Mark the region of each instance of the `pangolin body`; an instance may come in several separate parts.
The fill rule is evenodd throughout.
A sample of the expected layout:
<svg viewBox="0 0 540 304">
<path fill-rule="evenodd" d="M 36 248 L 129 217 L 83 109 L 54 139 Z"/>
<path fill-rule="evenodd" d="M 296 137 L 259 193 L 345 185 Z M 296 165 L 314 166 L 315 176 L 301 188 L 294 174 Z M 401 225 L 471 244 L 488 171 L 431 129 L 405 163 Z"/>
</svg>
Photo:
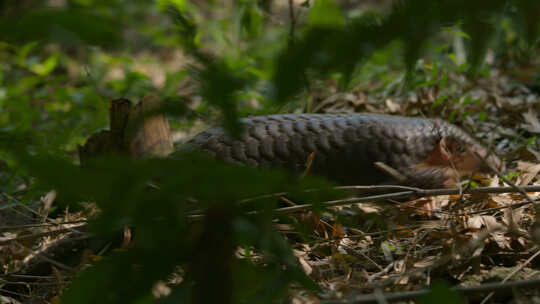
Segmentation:
<svg viewBox="0 0 540 304">
<path fill-rule="evenodd" d="M 487 169 L 476 155 L 486 156 L 487 152 L 482 146 L 459 128 L 442 120 L 371 114 L 285 114 L 262 116 L 242 119 L 243 131 L 239 138 L 232 138 L 221 128 L 213 128 L 199 134 L 187 142 L 183 149 L 196 149 L 205 151 L 222 161 L 269 168 L 281 168 L 300 173 L 306 171 L 306 162 L 311 156 L 312 160 L 308 174 L 322 175 L 339 184 L 361 185 L 396 184 L 428 188 L 453 187 L 457 176 L 476 171 L 486 172 Z M 485 159 L 495 167 L 500 168 L 502 163 L 497 157 L 492 156 Z"/>
</svg>

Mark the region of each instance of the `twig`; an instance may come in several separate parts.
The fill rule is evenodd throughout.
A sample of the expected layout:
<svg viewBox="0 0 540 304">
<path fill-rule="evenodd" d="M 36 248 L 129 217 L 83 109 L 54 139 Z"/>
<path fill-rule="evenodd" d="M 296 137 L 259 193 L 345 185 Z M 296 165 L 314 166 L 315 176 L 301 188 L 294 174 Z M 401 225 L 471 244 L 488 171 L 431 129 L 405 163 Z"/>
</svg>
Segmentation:
<svg viewBox="0 0 540 304">
<path fill-rule="evenodd" d="M 383 269 L 381 271 L 374 274 L 370 276 L 369 275 L 368 282 L 371 282 L 381 276 L 386 274 L 394 267 L 395 263 L 396 262 L 392 262 L 389 264 Z"/>
<path fill-rule="evenodd" d="M 59 282 L 20 282 L 8 281 L 0 279 L 0 283 L 2 284 L 11 285 L 33 286 L 53 286 L 58 285 Z M 70 282 L 69 281 L 69 280 L 65 280 L 64 283 Z"/>
<path fill-rule="evenodd" d="M 313 162 L 316 155 L 316 153 L 315 152 L 311 152 L 308 157 L 306 161 L 305 167 L 306 167 L 304 171 L 301 175 L 301 178 L 303 178 L 308 175 L 312 167 Z"/>
<path fill-rule="evenodd" d="M 0 226 L 0 231 L 5 231 L 22 229 L 27 228 L 43 227 L 54 226 L 59 226 L 63 225 L 72 224 L 86 223 L 88 221 L 86 220 L 78 220 L 74 221 L 69 221 L 61 222 L 55 223 L 57 222 L 52 222 L 33 224 L 18 225 L 4 226 Z"/>
<path fill-rule="evenodd" d="M 444 265 L 448 263 L 453 260 L 454 253 L 450 252 L 441 256 L 435 261 L 430 265 L 423 267 L 418 267 L 399 274 L 391 275 L 387 278 L 382 281 L 375 284 L 367 284 L 363 287 L 368 288 L 379 288 L 391 284 L 395 284 L 396 279 L 402 278 L 404 276 L 410 276 L 420 272 L 427 271 L 431 270 Z M 478 234 L 476 238 L 469 239 L 468 241 L 453 252 L 457 252 L 465 250 L 469 252 L 473 252 L 477 247 L 483 246 L 483 242 L 488 238 L 490 234 L 496 231 L 503 229 L 503 225 L 494 225 L 494 226 L 484 229 Z"/>
<path fill-rule="evenodd" d="M 1 288 L 0 289 L 0 293 L 5 293 L 18 296 L 27 298 L 31 298 L 31 296 L 29 295 L 24 294 L 16 292 L 11 291 Z"/>
<path fill-rule="evenodd" d="M 424 189 L 413 187 L 394 185 L 371 185 L 367 186 L 351 185 L 346 186 L 338 186 L 330 188 L 332 190 L 366 190 L 370 191 L 379 190 L 407 190 L 411 191 L 420 192 L 425 191 Z M 262 195 L 253 197 L 240 200 L 239 203 L 247 203 L 253 201 L 272 198 L 279 197 L 289 194 L 289 192 L 280 192 L 276 193 L 266 194 Z M 302 191 L 307 193 L 311 192 L 315 192 L 327 190 L 322 188 L 314 188 L 310 189 L 306 189 Z M 540 192 L 540 185 L 539 190 Z"/>
<path fill-rule="evenodd" d="M 526 280 L 512 281 L 504 283 L 488 283 L 477 286 L 459 286 L 452 288 L 452 290 L 466 294 L 466 295 L 491 291 L 498 291 L 504 289 L 508 289 L 520 287 L 525 287 L 540 286 L 540 279 L 533 279 L 531 280 Z M 382 295 L 388 301 L 392 301 L 412 299 L 425 295 L 431 292 L 428 288 L 415 291 L 386 293 Z M 368 295 L 361 295 L 353 297 L 349 300 L 335 300 L 321 301 L 321 303 L 328 304 L 363 303 L 377 303 L 379 297 L 373 294 Z"/>
<path fill-rule="evenodd" d="M 392 177 L 396 180 L 400 182 L 404 182 L 407 178 L 397 170 L 382 162 L 374 162 L 375 167 L 382 171 L 386 174 Z"/>
<path fill-rule="evenodd" d="M 416 192 L 421 193 L 426 190 L 420 188 L 404 186 L 394 185 L 371 185 L 367 186 L 351 185 L 346 186 L 337 186 L 329 188 L 331 190 L 361 190 L 372 191 L 379 190 L 377 191 L 390 190 L 407 190 Z M 251 202 L 265 199 L 280 198 L 290 194 L 290 192 L 275 192 L 277 193 L 266 194 L 239 200 L 238 203 L 241 204 L 245 204 Z M 302 192 L 308 193 L 311 192 L 316 192 L 328 190 L 327 188 L 314 188 L 302 190 Z M 198 215 L 204 213 L 204 210 L 198 209 L 187 212 L 186 211 L 186 215 Z M 540 185 L 537 190 L 540 191 Z"/>
<path fill-rule="evenodd" d="M 22 248 L 27 252 L 31 254 L 35 254 L 38 258 L 55 266 L 58 268 L 68 271 L 72 273 L 74 272 L 74 268 L 50 258 L 44 254 L 40 252 L 36 253 L 31 249 L 24 247 Z"/>
<path fill-rule="evenodd" d="M 84 227 L 86 225 L 81 225 L 73 228 L 56 229 L 58 230 L 49 231 L 40 233 L 34 233 L 21 236 L 18 236 L 10 239 L 4 240 L 0 240 L 0 246 L 8 244 L 12 242 L 24 240 L 32 238 L 37 238 L 45 236 L 50 236 L 68 232 L 73 232 L 77 233 L 86 234 L 87 233 L 83 232 L 73 229 L 76 228 Z"/>
<path fill-rule="evenodd" d="M 20 203 L 18 200 L 6 194 L 3 194 L 7 197 L 14 201 L 20 206 L 32 213 L 43 220 L 43 222 L 48 222 L 53 224 L 54 225 L 58 224 L 56 223 L 51 219 L 46 216 L 43 215 L 29 207 L 25 204 Z M 67 229 L 73 232 L 79 232 L 74 229 L 70 227 L 64 228 Z M 1 241 L 0 244 L 1 246 Z"/>
<path fill-rule="evenodd" d="M 436 189 L 434 190 L 410 191 L 397 192 L 393 193 L 369 196 L 365 197 L 357 197 L 345 199 L 329 201 L 321 203 L 327 207 L 333 207 L 370 201 L 372 202 L 390 199 L 394 199 L 405 198 L 413 196 L 417 198 L 428 196 L 459 194 L 461 190 L 457 189 Z M 483 193 L 501 193 L 518 192 L 514 187 L 484 187 L 482 188 L 472 188 L 465 191 L 466 194 Z M 302 204 L 292 207 L 279 208 L 274 211 L 278 214 L 285 214 L 313 208 L 313 204 Z M 534 188 L 534 191 L 540 191 L 540 186 L 532 186 L 528 187 L 522 187 L 523 189 L 528 188 Z"/>
<path fill-rule="evenodd" d="M 293 0 L 289 0 L 288 2 L 289 12 L 290 25 L 289 32 L 289 46 L 292 47 L 295 43 L 295 33 L 296 29 L 297 19 L 300 14 L 301 13 L 295 14 L 294 9 L 294 2 Z M 306 70 L 302 71 L 302 76 L 304 83 L 305 88 L 308 93 L 310 92 L 310 87 L 308 79 L 305 71 Z M 307 104 L 306 107 L 307 109 Z"/>
<path fill-rule="evenodd" d="M 289 0 L 288 2 L 289 12 L 290 25 L 289 32 L 289 42 L 292 46 L 294 43 L 294 37 L 296 25 L 296 17 L 294 11 L 294 2 L 293 0 Z"/>
<path fill-rule="evenodd" d="M 458 189 L 450 189 L 446 188 L 436 189 L 425 189 L 413 187 L 394 185 L 376 185 L 364 186 L 351 185 L 347 186 L 340 186 L 329 188 L 332 190 L 372 190 L 370 191 L 378 190 L 408 190 L 420 195 L 420 197 L 425 196 L 447 195 L 460 193 Z M 466 189 L 464 193 L 467 194 L 494 193 L 505 193 L 518 192 L 514 187 L 480 187 L 474 188 Z M 277 197 L 283 196 L 289 194 L 289 192 L 277 192 L 279 193 L 266 194 L 240 200 L 239 203 L 245 203 L 253 201 Z M 520 188 L 527 192 L 540 192 L 540 186 L 536 185 L 531 186 L 524 186 Z M 324 188 L 315 188 L 303 190 L 303 192 L 312 192 L 329 190 Z"/>
<path fill-rule="evenodd" d="M 360 202 L 371 201 L 376 201 L 393 198 L 397 198 L 409 196 L 415 192 L 409 191 L 399 192 L 396 193 L 379 195 L 363 197 L 329 201 L 321 203 L 328 207 L 332 207 L 336 206 L 352 204 Z M 313 208 L 313 204 L 304 204 L 295 206 L 279 208 L 274 210 L 275 214 L 285 214 L 292 213 L 303 210 L 307 210 Z M 191 220 L 200 220 L 204 218 L 204 214 L 193 214 L 186 217 Z M 249 215 L 253 215 L 258 214 L 258 211 L 251 211 L 246 213 Z"/>
<path fill-rule="evenodd" d="M 430 190 L 422 189 L 416 189 L 414 190 L 404 191 L 385 194 L 362 197 L 355 197 L 346 199 L 335 200 L 317 203 L 326 207 L 333 207 L 347 205 L 364 202 L 373 202 L 391 199 L 410 198 L 412 197 L 417 198 L 431 196 L 445 195 L 460 194 L 460 189 L 434 189 Z M 506 193 L 519 192 L 519 190 L 514 187 L 482 187 L 478 188 L 472 188 L 464 190 L 463 193 L 468 194 L 493 193 Z M 303 204 L 295 206 L 279 208 L 273 211 L 277 214 L 287 214 L 312 209 L 314 204 L 310 203 L 311 204 Z M 526 186 L 522 187 L 518 187 L 523 191 L 532 192 L 540 192 L 540 186 Z M 188 220 L 201 220 L 205 215 L 201 213 L 197 214 L 187 213 Z M 246 213 L 250 215 L 258 214 L 257 210 Z M 273 197 L 277 194 L 271 194 L 265 197 Z M 284 195 L 288 194 L 287 192 L 283 192 L 279 195 Z M 262 196 L 257 197 L 259 200 Z M 530 202 L 534 204 L 534 200 Z M 374 186 L 366 186 L 369 187 L 376 187 Z M 246 200 L 240 201 L 245 202 Z"/>
<path fill-rule="evenodd" d="M 514 203 L 504 206 L 491 208 L 480 210 L 468 212 L 464 212 L 453 215 L 456 216 L 460 216 L 471 215 L 489 213 L 489 212 L 498 211 L 509 208 L 515 209 L 521 207 L 532 204 L 528 201 L 521 201 L 523 202 Z M 537 202 L 538 200 L 539 199 L 535 200 Z"/>
<path fill-rule="evenodd" d="M 0 281 L 2 277 L 7 278 L 29 279 L 33 279 L 35 280 L 39 279 L 44 280 L 57 280 L 57 277 L 55 276 L 44 276 L 34 275 L 16 274 L 11 274 L 7 275 L 0 275 Z"/>
<path fill-rule="evenodd" d="M 400 202 L 393 200 L 388 200 L 392 203 L 405 209 L 414 210 L 419 211 L 426 212 L 426 209 L 422 207 L 420 207 L 409 205 L 405 205 Z M 438 210 L 428 210 L 429 214 L 441 214 L 451 216 L 451 213 L 449 212 Z"/>
<path fill-rule="evenodd" d="M 344 250 L 350 255 L 355 257 L 359 259 L 361 259 L 363 258 L 367 260 L 380 270 L 383 271 L 384 269 L 377 263 L 367 255 L 361 251 L 356 251 L 348 246 L 342 245 L 341 245 Z M 344 240 L 347 237 L 343 237 Z"/>
<path fill-rule="evenodd" d="M 399 228 L 395 228 L 374 232 L 363 233 L 362 235 L 356 235 L 336 236 L 332 238 L 334 239 L 329 239 L 319 238 L 315 240 L 306 243 L 311 244 L 318 244 L 323 243 L 334 242 L 343 239 L 353 239 L 364 238 L 367 236 L 376 236 L 393 232 L 397 232 L 401 231 L 410 230 L 423 227 L 421 226 L 423 225 L 412 225 L 408 226 Z"/>
<path fill-rule="evenodd" d="M 485 158 L 481 156 L 475 150 L 475 155 L 480 159 L 485 166 L 486 166 L 500 178 L 506 183 L 519 192 L 524 198 L 528 200 L 531 204 L 536 205 L 536 203 L 532 199 L 524 190 L 525 187 L 522 187 L 518 186 L 503 175 L 502 175 L 500 171 L 495 168 L 489 163 L 485 160 Z"/>
<path fill-rule="evenodd" d="M 534 254 L 522 264 L 509 274 L 508 275 L 508 276 L 503 279 L 501 283 L 505 283 L 506 281 L 512 277 L 518 272 L 520 271 L 527 265 L 535 258 L 539 255 L 540 255 L 540 250 L 539 250 Z M 494 293 L 495 292 L 492 292 L 486 296 L 482 301 L 480 304 L 483 304 L 490 300 Z"/>
</svg>

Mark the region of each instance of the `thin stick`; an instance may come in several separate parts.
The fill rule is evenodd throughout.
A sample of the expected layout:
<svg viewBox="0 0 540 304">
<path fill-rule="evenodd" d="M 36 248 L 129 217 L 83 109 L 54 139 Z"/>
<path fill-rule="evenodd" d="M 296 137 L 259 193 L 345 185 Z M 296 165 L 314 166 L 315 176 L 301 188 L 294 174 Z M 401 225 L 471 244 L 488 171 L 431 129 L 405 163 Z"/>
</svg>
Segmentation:
<svg viewBox="0 0 540 304">
<path fill-rule="evenodd" d="M 475 150 L 475 154 L 483 163 L 486 166 L 500 178 L 506 183 L 519 192 L 524 198 L 528 200 L 531 204 L 536 205 L 535 201 L 524 191 L 523 187 L 518 186 L 503 175 L 500 171 L 495 168 L 489 163 L 481 156 Z"/>
<path fill-rule="evenodd" d="M 455 189 L 434 189 L 430 190 L 422 189 L 418 189 L 364 197 L 355 197 L 347 199 L 335 200 L 319 203 L 327 207 L 333 207 L 347 205 L 364 202 L 373 202 L 391 199 L 408 198 L 412 197 L 416 198 L 432 196 L 460 194 L 460 189 L 453 188 Z M 526 186 L 517 188 L 513 187 L 486 187 L 472 188 L 464 190 L 463 193 L 468 194 L 493 193 L 508 193 L 519 192 L 520 190 L 528 192 L 540 192 L 540 186 Z M 310 203 L 289 207 L 280 208 L 273 210 L 278 214 L 287 214 L 312 209 L 314 204 Z M 186 216 L 191 220 L 199 220 L 203 218 L 205 214 L 193 214 L 193 211 Z M 286 191 L 278 194 L 280 195 L 272 194 L 266 197 L 280 196 L 288 194 Z M 251 215 L 258 214 L 257 210 L 246 213 Z M 365 186 L 372 189 L 378 186 Z M 354 186 L 358 188 L 363 186 Z M 257 197 L 259 200 L 262 196 Z M 308 191 L 312 191 L 315 189 L 311 189 Z M 245 200 L 239 202 L 245 202 Z M 201 210 L 196 211 L 201 212 Z"/>
<path fill-rule="evenodd" d="M 523 202 L 514 203 L 504 206 L 491 208 L 480 210 L 468 212 L 464 212 L 453 215 L 456 216 L 462 216 L 469 215 L 482 214 L 497 211 L 503 210 L 508 208 L 512 208 L 513 209 L 532 204 L 528 201 L 521 201 Z M 535 200 L 537 202 L 538 200 L 539 199 Z"/>
<path fill-rule="evenodd" d="M 15 278 L 22 279 L 30 279 L 39 280 L 37 279 L 46 280 L 55 280 L 58 278 L 55 276 L 48 276 L 30 275 L 14 274 L 10 274 L 8 275 L 0 275 L 0 279 L 1 281 L 1 277 Z"/>
<path fill-rule="evenodd" d="M 395 185 L 378 185 L 364 186 L 351 185 L 347 186 L 341 186 L 329 188 L 332 190 L 407 190 L 412 191 L 416 194 L 423 196 L 450 195 L 448 194 L 460 194 L 459 190 L 455 188 L 451 189 L 446 188 L 436 189 L 426 189 Z M 476 188 L 471 188 L 464 191 L 465 194 L 492 193 L 504 193 L 519 192 L 513 187 L 480 187 Z M 240 200 L 239 203 L 245 203 L 257 200 L 272 198 L 289 194 L 289 192 L 277 192 L 279 193 L 266 194 Z M 536 185 L 532 186 L 524 186 L 520 188 L 527 192 L 540 192 L 540 186 Z M 303 190 L 303 192 L 312 192 L 328 190 L 323 188 L 314 188 Z M 514 188 L 514 192 L 510 190 Z"/>
<path fill-rule="evenodd" d="M 293 0 L 289 0 L 288 2 L 289 12 L 289 17 L 291 24 L 290 23 L 289 34 L 289 39 L 291 44 L 295 43 L 294 42 L 294 38 L 296 23 L 296 19 L 294 11 L 294 5 Z"/>
<path fill-rule="evenodd" d="M 31 298 L 31 296 L 24 294 L 16 292 L 11 291 L 1 288 L 0 289 L 0 293 L 5 293 L 18 296 L 27 298 Z"/>
<path fill-rule="evenodd" d="M 14 198 L 10 198 L 13 200 L 19 205 L 25 209 L 32 213 L 36 216 L 41 218 L 44 221 L 42 222 L 47 222 L 55 224 L 53 220 L 48 218 L 48 217 L 41 214 L 37 212 L 31 208 L 21 203 L 17 200 Z M 80 232 L 70 227 L 68 227 L 64 229 L 67 229 L 73 232 Z M 1 245 L 1 241 L 0 243 Z"/>
<path fill-rule="evenodd" d="M 77 220 L 73 221 L 69 221 L 61 222 L 55 223 L 57 222 L 52 222 L 33 224 L 18 225 L 6 226 L 0 226 L 0 231 L 5 231 L 21 229 L 28 228 L 40 227 L 57 226 L 65 225 L 70 224 L 74 224 L 85 223 L 88 221 L 86 220 Z"/>
<path fill-rule="evenodd" d="M 22 248 L 27 252 L 31 254 L 35 254 L 36 257 L 45 261 L 59 268 L 70 272 L 73 273 L 75 269 L 65 264 L 52 259 L 48 257 L 44 254 L 40 252 L 36 253 L 32 250 L 28 248 L 24 247 Z"/>
<path fill-rule="evenodd" d="M 406 180 L 406 176 L 405 176 L 395 169 L 382 162 L 374 162 L 375 167 L 379 169 L 385 173 L 386 174 L 392 177 L 396 180 L 400 182 L 401 182 Z"/>
<path fill-rule="evenodd" d="M 2 240 L 0 242 L 0 246 L 8 244 L 15 241 L 19 241 L 28 239 L 33 238 L 37 238 L 45 236 L 50 236 L 68 232 L 72 232 L 79 233 L 85 235 L 86 233 L 73 229 L 76 228 L 84 227 L 86 225 L 81 225 L 76 227 L 70 228 L 59 229 L 51 231 L 39 233 L 34 233 L 21 236 L 18 236 L 10 239 Z"/>
<path fill-rule="evenodd" d="M 300 14 L 300 10 L 297 14 L 295 14 L 294 7 L 294 2 L 293 0 L 289 0 L 288 2 L 289 14 L 290 23 L 289 34 L 289 46 L 292 47 L 295 43 L 295 34 L 297 22 L 297 20 Z M 306 74 L 305 69 L 302 73 L 303 82 L 307 92 L 310 92 L 310 84 Z M 307 104 L 306 107 L 307 109 Z"/>
<path fill-rule="evenodd" d="M 333 207 L 370 201 L 372 202 L 390 199 L 406 198 L 412 196 L 416 196 L 416 198 L 427 196 L 449 195 L 454 194 L 460 194 L 460 189 L 435 189 L 436 190 L 409 191 L 405 191 L 387 194 L 376 195 L 364 197 L 357 197 L 345 199 L 329 201 L 322 203 L 326 207 Z M 474 188 L 468 189 L 463 192 L 467 194 L 482 193 L 501 193 L 520 192 L 513 187 L 484 187 L 482 188 Z M 277 208 L 275 212 L 279 214 L 285 214 L 313 208 L 313 204 L 302 204 L 292 207 Z M 528 187 L 522 187 L 522 190 L 529 190 L 533 187 L 535 191 L 540 191 L 540 186 L 532 186 Z"/>
<path fill-rule="evenodd" d="M 367 255 L 361 251 L 356 251 L 351 248 L 348 246 L 341 245 L 344 250 L 350 255 L 355 257 L 359 259 L 361 259 L 363 258 L 367 260 L 380 270 L 383 271 L 384 269 L 377 263 Z"/>
<path fill-rule="evenodd" d="M 424 189 L 412 187 L 395 185 L 373 185 L 367 186 L 351 185 L 346 186 L 338 186 L 329 188 L 332 190 L 368 190 L 372 191 L 377 190 L 407 190 L 411 191 L 420 192 L 425 191 Z M 240 200 L 239 203 L 247 203 L 253 201 L 272 198 L 283 196 L 289 194 L 289 192 L 278 192 L 276 193 L 266 194 Z M 302 191 L 307 193 L 311 192 L 315 192 L 327 190 L 328 189 L 316 188 L 306 189 Z M 539 190 L 540 192 L 540 185 Z"/>
<path fill-rule="evenodd" d="M 530 280 L 526 280 L 512 281 L 504 283 L 489 283 L 476 286 L 461 286 L 453 287 L 452 290 L 466 294 L 471 294 L 480 293 L 488 291 L 498 291 L 502 289 L 508 289 L 520 287 L 529 287 L 540 286 L 540 279 L 534 279 Z M 399 292 L 388 293 L 382 294 L 387 301 L 392 301 L 412 299 L 425 295 L 432 291 L 428 289 L 415 290 L 417 291 Z M 321 303 L 328 304 L 363 303 L 377 303 L 379 297 L 373 294 L 368 295 L 361 295 L 353 297 L 348 300 L 335 300 L 321 301 Z"/>
<path fill-rule="evenodd" d="M 58 285 L 58 282 L 20 282 L 8 281 L 0 279 L 0 283 L 10 285 L 35 286 L 53 286 Z M 64 283 L 68 283 L 70 281 L 66 280 L 65 279 Z"/>
<path fill-rule="evenodd" d="M 537 252 L 528 259 L 522 264 L 513 271 L 506 277 L 505 277 L 501 283 L 505 283 L 506 281 L 512 277 L 518 272 L 520 271 L 527 265 L 535 258 L 539 255 L 540 255 L 540 250 L 537 251 Z M 492 292 L 489 294 L 484 298 L 480 304 L 483 304 L 490 300 L 494 293 L 495 292 Z"/>
<path fill-rule="evenodd" d="M 308 157 L 306 161 L 305 167 L 306 167 L 304 171 L 301 175 L 301 178 L 303 178 L 308 175 L 312 167 L 313 162 L 316 155 L 316 153 L 315 152 L 311 152 Z"/>
</svg>

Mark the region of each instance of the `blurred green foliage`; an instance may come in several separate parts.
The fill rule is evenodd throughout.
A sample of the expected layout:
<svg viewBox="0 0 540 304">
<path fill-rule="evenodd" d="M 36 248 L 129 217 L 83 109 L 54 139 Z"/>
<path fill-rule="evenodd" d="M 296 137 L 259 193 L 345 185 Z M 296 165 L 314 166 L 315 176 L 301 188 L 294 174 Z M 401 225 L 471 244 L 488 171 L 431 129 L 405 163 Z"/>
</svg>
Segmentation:
<svg viewBox="0 0 540 304">
<path fill-rule="evenodd" d="M 213 240 L 225 246 L 248 248 L 264 253 L 266 266 L 256 266 L 249 261 L 230 260 L 230 272 L 225 271 L 216 280 L 233 282 L 229 290 L 216 290 L 224 303 L 273 303 L 287 300 L 289 286 L 294 283 L 314 291 L 317 287 L 301 271 L 287 243 L 273 229 L 272 201 L 264 201 L 257 216 L 244 216 L 245 206 L 237 203 L 239 199 L 261 194 L 325 186 L 324 181 L 309 179 L 300 181 L 283 173 L 224 165 L 199 156 L 187 155 L 177 159 L 153 160 L 101 159 L 83 171 L 76 166 L 75 147 L 96 131 L 107 126 L 109 100 L 121 97 L 137 100 L 151 92 L 172 104 L 185 102 L 177 107 L 169 107 L 176 122 L 189 121 L 194 117 L 218 117 L 231 133 L 241 132 L 236 119 L 247 114 L 277 112 L 305 97 L 311 81 L 333 77 L 340 80 L 341 89 L 350 89 L 374 79 L 383 83 L 379 90 L 398 91 L 405 80 L 411 90 L 434 85 L 452 92 L 454 85 L 447 80 L 450 71 L 472 76 L 483 73 L 483 57 L 488 46 L 516 47 L 523 59 L 537 44 L 539 2 L 534 0 L 433 1 L 429 0 L 399 1 L 382 12 L 364 12 L 347 15 L 334 0 L 306 1 L 303 6 L 312 9 L 304 19 L 298 18 L 294 32 L 287 17 L 272 23 L 272 14 L 280 15 L 272 1 L 241 0 L 220 3 L 182 0 L 139 1 L 67 0 L 55 7 L 48 6 L 49 1 L 21 1 L 16 5 L 0 4 L 0 147 L 0 157 L 6 162 L 2 166 L 2 191 L 13 192 L 21 183 L 29 193 L 57 189 L 64 204 L 75 204 L 84 200 L 96 202 L 103 212 L 90 223 L 93 232 L 107 238 L 126 225 L 136 227 L 136 246 L 128 251 L 115 253 L 80 273 L 66 291 L 62 303 L 154 303 L 150 291 L 156 280 L 163 280 L 178 264 L 186 267 L 184 282 L 164 302 L 201 300 L 199 292 L 213 286 L 201 274 L 213 277 L 212 269 L 205 269 L 201 258 L 213 259 L 213 244 L 197 245 L 201 239 Z M 210 232 L 199 232 L 185 217 L 186 212 L 204 207 L 216 210 L 216 222 L 203 224 Z M 318 203 L 334 193 L 330 191 L 297 195 L 301 201 Z M 448 42 L 457 37 L 463 39 L 466 47 L 465 59 Z M 161 189 L 148 190 L 148 180 L 157 180 Z M 433 107 L 452 101 L 443 97 Z M 193 89 L 186 89 L 185 83 L 192 84 Z M 470 97 L 464 104 L 475 103 Z M 199 96 L 202 102 L 192 101 Z"/>
<path fill-rule="evenodd" d="M 448 283 L 444 282 L 435 282 L 431 288 L 431 292 L 423 296 L 418 299 L 418 303 L 421 304 L 437 303 L 444 304 L 458 304 L 465 303 L 465 301 L 461 295 L 457 292 L 452 290 Z"/>
</svg>

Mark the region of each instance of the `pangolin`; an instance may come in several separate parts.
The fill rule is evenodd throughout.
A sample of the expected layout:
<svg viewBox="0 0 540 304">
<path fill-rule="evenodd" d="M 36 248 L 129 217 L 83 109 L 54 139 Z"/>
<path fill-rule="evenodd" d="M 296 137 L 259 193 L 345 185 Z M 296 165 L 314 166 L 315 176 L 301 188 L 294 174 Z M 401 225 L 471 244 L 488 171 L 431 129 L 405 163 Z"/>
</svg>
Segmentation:
<svg viewBox="0 0 540 304">
<path fill-rule="evenodd" d="M 312 159 L 308 174 L 321 175 L 336 183 L 344 185 L 370 185 L 395 184 L 427 188 L 454 187 L 460 176 L 478 171 L 486 173 L 490 171 L 485 162 L 500 170 L 504 164 L 497 156 L 488 155 L 487 150 L 470 136 L 454 125 L 439 119 L 411 118 L 407 117 L 375 114 L 284 114 L 252 117 L 240 120 L 243 130 L 239 138 L 230 137 L 223 128 L 212 128 L 197 135 L 184 145 L 181 151 L 196 149 L 207 152 L 219 160 L 227 162 L 267 168 L 281 168 L 300 174 L 306 170 L 307 159 Z M 477 155 L 485 159 L 484 163 Z"/>
</svg>

